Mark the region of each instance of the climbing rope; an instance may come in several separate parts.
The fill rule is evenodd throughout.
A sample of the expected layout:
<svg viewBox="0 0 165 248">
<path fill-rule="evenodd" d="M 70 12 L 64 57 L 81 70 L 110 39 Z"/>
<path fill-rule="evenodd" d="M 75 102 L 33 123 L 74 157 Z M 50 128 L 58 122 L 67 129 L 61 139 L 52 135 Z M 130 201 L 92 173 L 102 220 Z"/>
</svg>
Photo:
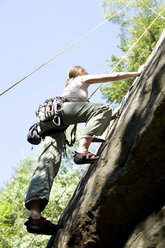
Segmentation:
<svg viewBox="0 0 165 248">
<path fill-rule="evenodd" d="M 160 13 L 159 12 L 157 16 L 153 21 L 145 30 L 142 34 L 136 41 L 129 49 L 122 57 L 120 60 L 115 66 L 110 73 L 114 72 L 115 71 L 117 67 L 129 53 L 136 45 L 140 40 L 146 33 L 151 27 L 155 22 L 162 14 L 165 9 L 165 7 Z M 104 83 L 100 83 L 100 84 L 94 91 L 90 96 L 88 99 L 89 100 L 97 91 L 102 85 Z"/>
<path fill-rule="evenodd" d="M 154 10 L 151 8 L 147 6 L 144 6 L 147 8 L 157 15 L 159 14 Z M 159 16 L 163 19 L 165 19 L 165 17 L 161 15 Z"/>
<path fill-rule="evenodd" d="M 12 85 L 1 93 L 0 96 L 1 96 L 23 81 L 29 77 L 43 67 L 49 63 L 57 57 L 73 46 L 81 40 L 93 32 L 104 24 L 117 15 L 131 5 L 138 0 L 134 0 L 134 1 L 130 3 L 121 9 L 113 15 L 109 17 L 95 27 L 84 35 L 82 36 L 78 39 L 66 47 L 53 57 L 49 59 L 49 60 L 44 63 L 27 75 L 18 81 L 14 84 Z"/>
</svg>

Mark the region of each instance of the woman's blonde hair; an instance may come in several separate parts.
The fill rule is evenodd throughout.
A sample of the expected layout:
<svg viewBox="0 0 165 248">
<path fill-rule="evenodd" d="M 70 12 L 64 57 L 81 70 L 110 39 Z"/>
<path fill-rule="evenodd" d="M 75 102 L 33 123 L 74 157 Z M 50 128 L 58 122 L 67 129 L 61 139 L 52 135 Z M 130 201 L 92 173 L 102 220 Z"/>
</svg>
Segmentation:
<svg viewBox="0 0 165 248">
<path fill-rule="evenodd" d="M 84 70 L 86 69 L 81 66 L 73 66 L 68 72 L 68 77 L 69 79 L 74 78 L 78 76 L 79 76 L 80 73 L 84 71 L 86 71 Z"/>
<path fill-rule="evenodd" d="M 73 79 L 78 76 L 79 76 L 81 72 L 86 71 L 84 70 L 86 69 L 81 66 L 73 66 L 73 68 L 72 66 L 68 72 L 68 79 L 66 84 L 65 87 L 69 85 L 70 81 L 68 80 Z"/>
</svg>

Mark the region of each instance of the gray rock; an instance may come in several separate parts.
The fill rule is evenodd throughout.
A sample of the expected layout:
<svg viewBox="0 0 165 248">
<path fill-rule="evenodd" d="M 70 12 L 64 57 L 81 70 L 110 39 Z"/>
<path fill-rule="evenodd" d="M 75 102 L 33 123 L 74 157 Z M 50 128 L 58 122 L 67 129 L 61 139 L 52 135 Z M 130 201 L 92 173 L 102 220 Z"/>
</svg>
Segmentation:
<svg viewBox="0 0 165 248">
<path fill-rule="evenodd" d="M 139 224 L 138 225 L 135 229 L 124 247 L 125 248 L 149 248 L 147 247 L 156 248 L 164 248 L 165 246 L 165 207 L 163 207 L 160 211 L 156 211 L 150 215 L 147 219 Z"/>
</svg>

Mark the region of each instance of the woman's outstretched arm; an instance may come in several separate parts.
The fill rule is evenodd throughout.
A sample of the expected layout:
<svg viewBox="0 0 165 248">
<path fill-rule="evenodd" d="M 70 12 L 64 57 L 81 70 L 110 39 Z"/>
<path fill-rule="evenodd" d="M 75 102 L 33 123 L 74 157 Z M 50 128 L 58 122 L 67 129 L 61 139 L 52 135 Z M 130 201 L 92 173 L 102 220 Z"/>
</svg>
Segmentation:
<svg viewBox="0 0 165 248">
<path fill-rule="evenodd" d="M 93 75 L 86 75 L 82 76 L 82 81 L 83 79 L 84 83 L 92 84 L 101 82 L 102 83 L 107 82 L 120 80 L 129 78 L 134 77 L 140 76 L 143 71 L 145 67 L 146 66 L 141 66 L 138 71 L 139 72 L 119 72 L 107 74 Z"/>
</svg>

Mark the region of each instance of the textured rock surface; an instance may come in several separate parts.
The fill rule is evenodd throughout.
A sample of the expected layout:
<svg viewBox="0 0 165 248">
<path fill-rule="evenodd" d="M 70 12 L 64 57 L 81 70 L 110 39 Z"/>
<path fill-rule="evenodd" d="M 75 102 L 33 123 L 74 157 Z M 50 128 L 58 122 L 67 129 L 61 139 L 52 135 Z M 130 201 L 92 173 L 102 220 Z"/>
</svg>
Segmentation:
<svg viewBox="0 0 165 248">
<path fill-rule="evenodd" d="M 124 248 L 149 248 L 147 247 L 156 248 L 164 248 L 165 246 L 165 207 L 164 207 L 159 211 L 160 212 L 156 211 L 143 222 L 142 222 L 137 226 L 133 232 Z"/>
<path fill-rule="evenodd" d="M 146 219 L 152 212 L 162 208 L 165 203 L 164 186 L 165 188 L 165 34 L 164 34 L 159 45 L 152 54 L 148 62 L 148 66 L 143 74 L 138 80 L 128 101 L 119 119 L 114 121 L 111 126 L 106 142 L 100 148 L 101 159 L 95 164 L 90 166 L 87 172 L 83 177 L 61 218 L 60 222 L 65 225 L 65 229 L 59 232 L 56 238 L 51 238 L 48 247 L 59 248 L 106 248 L 141 247 L 143 248 L 159 246 L 130 246 L 129 241 L 125 247 L 129 235 L 138 224 Z M 141 240 L 143 240 L 147 229 L 144 228 L 144 232 L 141 232 Z M 140 229 L 144 225 L 140 225 L 135 233 Z M 146 223 L 151 223 L 147 218 Z M 162 234 L 165 227 L 162 226 Z M 133 233 L 132 239 L 136 238 Z M 162 241 L 165 246 L 165 241 Z"/>
</svg>

